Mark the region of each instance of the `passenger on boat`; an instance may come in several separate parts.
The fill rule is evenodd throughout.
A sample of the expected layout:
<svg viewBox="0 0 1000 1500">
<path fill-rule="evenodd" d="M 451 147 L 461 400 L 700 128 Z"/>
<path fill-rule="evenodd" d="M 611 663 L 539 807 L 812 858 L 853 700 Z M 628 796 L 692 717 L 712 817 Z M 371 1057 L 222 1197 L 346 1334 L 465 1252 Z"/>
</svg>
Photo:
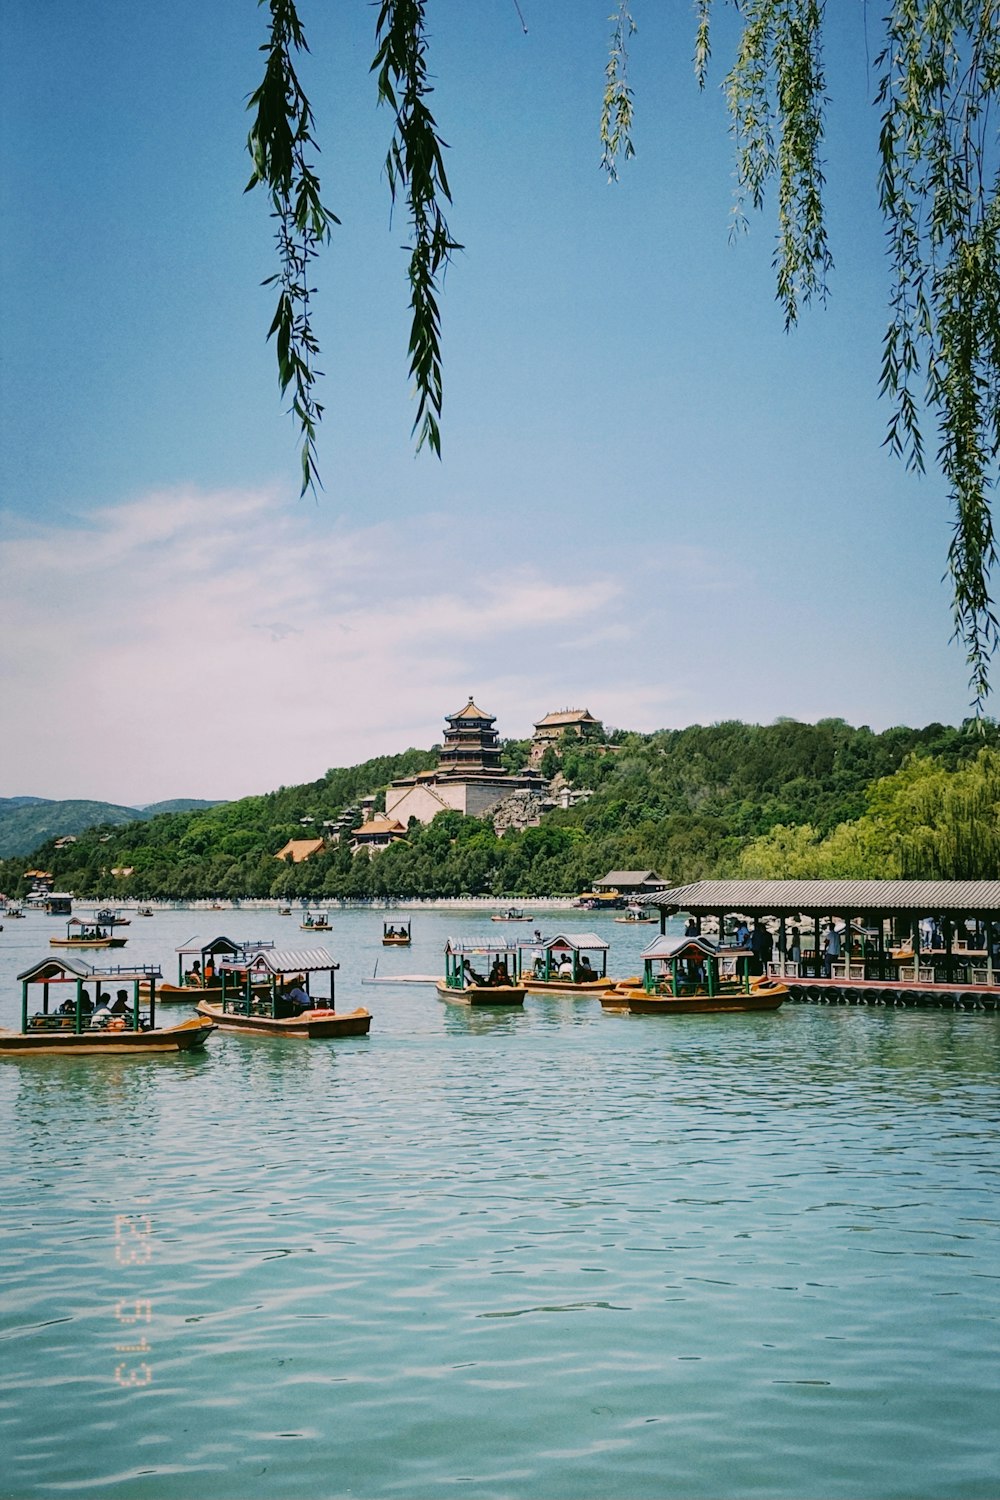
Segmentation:
<svg viewBox="0 0 1000 1500">
<path fill-rule="evenodd" d="M 292 986 L 287 992 L 285 998 L 299 1007 L 300 1012 L 314 1007 L 314 1002 L 302 985 L 301 977 L 294 981 Z"/>
<path fill-rule="evenodd" d="M 794 963 L 799 963 L 801 959 L 801 938 L 799 926 L 793 926 L 791 930 L 791 937 L 789 951 L 789 958 Z"/>
<path fill-rule="evenodd" d="M 490 971 L 488 982 L 489 986 L 496 986 L 509 985 L 511 982 L 506 963 L 497 958 L 495 959 Z"/>
<path fill-rule="evenodd" d="M 832 962 L 839 958 L 841 949 L 840 935 L 831 921 L 823 936 L 822 950 L 823 954 L 823 978 L 830 978 L 832 971 Z"/>
<path fill-rule="evenodd" d="M 462 970 L 463 978 L 466 986 L 478 985 L 482 985 L 484 981 L 482 976 L 472 969 L 470 960 L 466 957 L 463 961 Z"/>
<path fill-rule="evenodd" d="M 385 936 L 388 937 L 396 937 L 395 927 L 391 925 L 386 929 Z"/>
<path fill-rule="evenodd" d="M 599 977 L 593 967 L 588 957 L 584 954 L 579 961 L 579 973 L 578 977 L 580 981 L 590 981 L 595 980 Z"/>
<path fill-rule="evenodd" d="M 215 967 L 213 958 L 209 956 L 205 963 L 203 972 L 205 985 L 207 986 L 211 984 L 215 976 Z"/>
<path fill-rule="evenodd" d="M 690 917 L 685 927 L 684 937 L 698 936 L 698 926 L 695 918 Z"/>
<path fill-rule="evenodd" d="M 745 920 L 741 919 L 737 927 L 736 934 L 736 946 L 741 948 L 747 945 L 750 935 L 750 930 Z"/>
<path fill-rule="evenodd" d="M 558 978 L 565 979 L 573 980 L 574 976 L 572 959 L 570 955 L 566 954 L 563 958 L 558 967 Z"/>
<path fill-rule="evenodd" d="M 539 944 L 542 940 L 541 930 L 536 928 L 533 935 L 533 941 Z"/>
<path fill-rule="evenodd" d="M 195 961 L 192 965 L 191 969 L 185 972 L 185 984 L 192 986 L 200 987 L 203 982 L 202 978 L 200 961 Z"/>
</svg>

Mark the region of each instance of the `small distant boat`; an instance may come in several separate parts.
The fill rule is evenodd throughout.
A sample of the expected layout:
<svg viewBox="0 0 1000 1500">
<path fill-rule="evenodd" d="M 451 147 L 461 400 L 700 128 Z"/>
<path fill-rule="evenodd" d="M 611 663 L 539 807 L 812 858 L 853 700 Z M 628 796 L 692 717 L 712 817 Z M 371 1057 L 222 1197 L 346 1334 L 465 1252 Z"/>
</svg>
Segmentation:
<svg viewBox="0 0 1000 1500">
<path fill-rule="evenodd" d="M 669 1015 L 776 1011 L 787 997 L 787 987 L 779 981 L 742 974 L 731 979 L 721 977 L 717 947 L 712 941 L 698 936 L 675 938 L 660 936 L 643 951 L 644 973 L 641 987 L 618 990 L 631 1013 Z"/>
<path fill-rule="evenodd" d="M 223 994 L 219 1000 L 200 999 L 197 1012 L 223 1029 L 305 1039 L 368 1035 L 372 1014 L 362 1006 L 346 1012 L 335 1009 L 334 974 L 339 966 L 324 949 L 304 950 L 263 950 L 240 959 L 222 960 L 219 966 Z M 329 999 L 313 997 L 309 990 L 311 975 L 323 972 L 329 975 Z"/>
<path fill-rule="evenodd" d="M 285 916 L 291 915 L 291 907 L 286 906 L 278 907 L 278 915 Z"/>
<path fill-rule="evenodd" d="M 4 916 L 9 919 L 25 919 L 25 912 L 19 908 L 9 908 L 4 912 Z"/>
<path fill-rule="evenodd" d="M 315 914 L 307 913 L 300 924 L 300 930 L 317 931 L 330 931 L 331 927 L 326 913 L 319 913 Z"/>
<path fill-rule="evenodd" d="M 155 1028 L 155 981 L 161 971 L 153 966 L 99 970 L 77 960 L 46 958 L 17 976 L 22 986 L 22 1018 L 20 1031 L 0 1030 L 0 1057 L 38 1055 L 129 1055 L 199 1050 L 216 1026 L 202 1017 L 192 1018 L 176 1026 L 160 1029 Z M 118 987 L 118 996 L 111 1006 L 98 1004 L 96 1010 L 86 985 L 91 982 L 99 999 L 104 998 L 103 986 Z M 53 992 L 67 995 L 57 1010 L 49 1010 Z M 31 998 L 40 992 L 41 1010 L 31 1011 Z M 143 984 L 149 985 L 148 999 L 144 1001 L 140 991 Z M 128 986 L 132 991 L 132 1005 L 127 1004 Z"/>
<path fill-rule="evenodd" d="M 646 908 L 630 905 L 624 915 L 614 918 L 616 923 L 637 924 L 643 924 L 656 922 L 657 918 L 649 914 Z"/>
<path fill-rule="evenodd" d="M 154 912 L 151 906 L 142 906 L 137 909 L 137 917 L 154 917 Z"/>
<path fill-rule="evenodd" d="M 533 916 L 524 912 L 523 910 L 515 908 L 509 908 L 507 911 L 498 913 L 491 916 L 491 921 L 496 922 L 527 922 L 535 920 Z"/>
<path fill-rule="evenodd" d="M 113 928 L 117 926 L 130 925 L 130 919 L 124 916 L 120 909 L 103 908 L 96 911 L 95 920 L 102 925 Z"/>
<path fill-rule="evenodd" d="M 411 924 L 409 920 L 400 920 L 393 922 L 383 922 L 383 931 L 382 942 L 383 946 L 409 946 L 411 942 Z"/>
<path fill-rule="evenodd" d="M 67 925 L 65 938 L 50 937 L 50 946 L 96 949 L 101 948 L 124 947 L 127 941 L 126 937 L 115 937 L 104 924 L 93 919 L 79 918 L 71 918 Z"/>
<path fill-rule="evenodd" d="M 526 990 L 516 977 L 517 969 L 517 947 L 503 939 L 492 941 L 488 938 L 480 940 L 448 941 L 445 950 L 445 977 L 435 982 L 438 995 L 443 999 L 476 1007 L 496 1007 L 523 1006 Z M 482 964 L 486 972 L 474 969 L 472 961 L 475 956 Z"/>
</svg>

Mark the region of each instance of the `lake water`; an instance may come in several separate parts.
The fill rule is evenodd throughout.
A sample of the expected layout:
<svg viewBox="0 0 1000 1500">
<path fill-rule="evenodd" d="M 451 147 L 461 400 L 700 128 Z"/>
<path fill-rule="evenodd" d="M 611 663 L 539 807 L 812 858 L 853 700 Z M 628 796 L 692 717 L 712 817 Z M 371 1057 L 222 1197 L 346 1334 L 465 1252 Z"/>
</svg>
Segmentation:
<svg viewBox="0 0 1000 1500">
<path fill-rule="evenodd" d="M 382 912 L 333 912 L 333 931 L 314 939 L 276 912 L 165 912 L 132 922 L 120 960 L 156 960 L 175 979 L 173 949 L 193 934 L 325 944 L 340 960 L 339 1006 L 366 1003 L 375 1016 L 369 1038 L 310 1043 L 214 1033 L 203 1057 L 6 1060 L 0 1064 L 4 1165 L 0 1323 L 0 1493 L 5 1497 L 120 1496 L 132 1500 L 300 1500 L 326 1496 L 616 1497 L 995 1497 L 1000 1490 L 998 1410 L 1000 1016 L 788 1005 L 775 1015 L 660 1018 L 603 1013 L 595 1000 L 528 998 L 523 1011 L 486 1014 L 442 1003 L 428 986 L 361 987 L 363 975 L 440 971 L 444 939 L 489 931 L 484 913 L 416 912 L 411 949 L 381 949 Z M 0 933 L 0 1025 L 19 1025 L 17 973 L 46 952 L 60 921 L 34 915 Z M 634 973 L 636 953 L 656 930 L 580 913 L 545 916 L 543 931 L 599 927 L 612 944 L 611 973 Z"/>
</svg>

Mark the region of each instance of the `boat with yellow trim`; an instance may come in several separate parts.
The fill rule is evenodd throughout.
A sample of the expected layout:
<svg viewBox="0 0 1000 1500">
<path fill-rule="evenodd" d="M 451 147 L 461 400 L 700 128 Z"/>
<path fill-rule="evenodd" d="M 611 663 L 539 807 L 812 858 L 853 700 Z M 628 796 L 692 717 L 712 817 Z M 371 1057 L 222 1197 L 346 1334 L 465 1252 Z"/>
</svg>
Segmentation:
<svg viewBox="0 0 1000 1500">
<path fill-rule="evenodd" d="M 749 964 L 742 965 L 743 972 L 730 978 L 721 976 L 717 945 L 706 938 L 693 934 L 679 938 L 660 935 L 643 952 L 644 972 L 641 986 L 618 990 L 631 1013 L 669 1015 L 777 1011 L 788 995 L 787 987 L 779 981 L 749 974 Z"/>
<path fill-rule="evenodd" d="M 177 983 L 164 982 L 157 987 L 157 997 L 161 1004 L 194 1004 L 200 999 L 222 999 L 222 989 L 217 968 L 222 959 L 228 959 L 274 947 L 273 940 L 232 940 L 223 935 L 209 940 L 193 937 L 177 949 Z"/>
<path fill-rule="evenodd" d="M 616 982 L 607 978 L 607 956 L 610 945 L 595 932 L 565 932 L 552 937 L 519 945 L 519 969 L 521 981 L 530 994 L 600 995 Z"/>
<path fill-rule="evenodd" d="M 383 922 L 382 946 L 409 946 L 411 942 L 411 922 L 407 919 Z"/>
<path fill-rule="evenodd" d="M 276 950 L 271 947 L 220 961 L 218 967 L 222 993 L 220 1000 L 200 998 L 196 1010 L 224 1030 L 308 1039 L 368 1035 L 372 1014 L 362 1006 L 346 1012 L 336 1010 L 334 975 L 339 966 L 325 949 Z M 309 988 L 314 974 L 328 973 L 329 997 L 314 996 Z"/>
<path fill-rule="evenodd" d="M 172 1027 L 157 1029 L 155 1022 L 157 967 L 150 965 L 97 969 L 80 960 L 47 957 L 16 976 L 22 987 L 21 1031 L 0 1030 L 0 1057 L 46 1055 L 131 1055 L 200 1050 L 215 1027 L 213 1022 L 197 1016 Z M 142 985 L 150 986 L 145 998 Z"/>
<path fill-rule="evenodd" d="M 95 919 L 74 917 L 67 924 L 65 938 L 51 937 L 49 940 L 50 946 L 93 949 L 102 948 L 117 948 L 125 946 L 127 937 L 115 937 L 105 924 Z M 72 929 L 79 929 L 75 933 Z"/>
<path fill-rule="evenodd" d="M 445 976 L 436 982 L 437 993 L 442 999 L 479 1008 L 522 1006 L 527 990 L 517 978 L 518 949 L 516 944 L 505 939 L 484 939 L 448 940 L 445 950 Z M 473 964 L 474 957 L 482 966 L 477 969 Z"/>
</svg>

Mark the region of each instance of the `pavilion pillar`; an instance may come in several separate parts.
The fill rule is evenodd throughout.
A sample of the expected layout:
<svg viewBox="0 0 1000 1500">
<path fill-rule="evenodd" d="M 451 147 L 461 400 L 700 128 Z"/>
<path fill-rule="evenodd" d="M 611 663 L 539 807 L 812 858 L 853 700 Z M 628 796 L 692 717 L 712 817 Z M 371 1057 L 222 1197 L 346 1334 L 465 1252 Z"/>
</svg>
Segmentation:
<svg viewBox="0 0 1000 1500">
<path fill-rule="evenodd" d="M 993 923 L 988 919 L 984 919 L 985 942 L 987 951 L 987 960 L 986 964 L 987 972 L 987 982 L 991 987 L 994 983 L 993 952 Z"/>
<path fill-rule="evenodd" d="M 945 917 L 944 922 L 945 946 L 945 982 L 950 985 L 953 981 L 954 974 L 953 961 L 953 924 L 950 917 Z"/>
<path fill-rule="evenodd" d="M 779 949 L 781 956 L 781 972 L 783 978 L 786 972 L 787 954 L 786 923 L 785 916 L 783 913 L 779 919 Z"/>
<path fill-rule="evenodd" d="M 914 960 L 914 982 L 918 982 L 920 974 L 920 959 L 921 955 L 920 946 L 920 936 L 919 917 L 914 916 L 912 920 L 912 941 Z"/>
</svg>

